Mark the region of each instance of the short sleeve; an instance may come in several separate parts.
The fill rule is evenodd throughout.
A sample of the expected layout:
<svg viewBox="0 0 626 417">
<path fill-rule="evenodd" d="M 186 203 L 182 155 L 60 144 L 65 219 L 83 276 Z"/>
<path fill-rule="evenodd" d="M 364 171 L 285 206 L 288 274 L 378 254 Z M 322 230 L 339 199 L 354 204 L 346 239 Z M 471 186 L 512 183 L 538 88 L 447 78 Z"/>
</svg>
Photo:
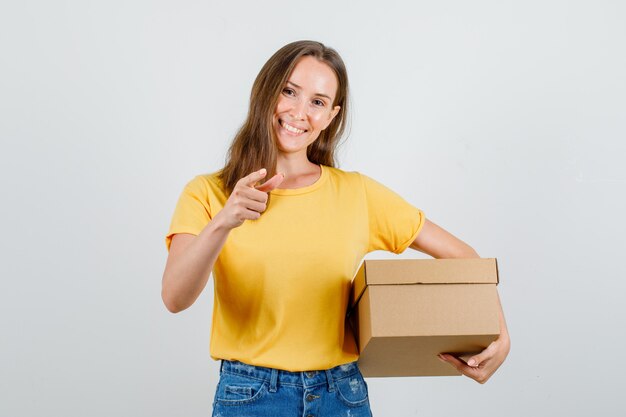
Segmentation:
<svg viewBox="0 0 626 417">
<path fill-rule="evenodd" d="M 172 236 L 177 233 L 188 233 L 198 235 L 210 221 L 212 217 L 208 194 L 207 186 L 202 176 L 198 176 L 187 183 L 177 202 L 171 222 L 169 230 L 165 238 L 166 247 L 169 252 Z"/>
<path fill-rule="evenodd" d="M 379 250 L 389 251 L 398 254 L 404 251 L 415 239 L 421 230 L 425 221 L 425 217 L 423 212 L 409 203 L 390 189 L 370 178 L 361 174 L 364 185 L 368 210 L 369 238 L 368 252 Z"/>
</svg>

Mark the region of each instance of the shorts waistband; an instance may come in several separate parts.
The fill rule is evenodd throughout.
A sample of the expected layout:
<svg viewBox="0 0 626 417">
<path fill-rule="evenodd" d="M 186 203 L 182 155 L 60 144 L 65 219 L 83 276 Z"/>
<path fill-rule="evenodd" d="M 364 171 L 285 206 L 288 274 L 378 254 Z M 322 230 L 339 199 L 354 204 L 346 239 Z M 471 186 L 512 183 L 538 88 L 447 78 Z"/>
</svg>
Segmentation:
<svg viewBox="0 0 626 417">
<path fill-rule="evenodd" d="M 307 388 L 323 384 L 328 384 L 328 388 L 330 392 L 334 391 L 334 381 L 349 377 L 360 372 L 356 362 L 344 364 L 325 370 L 318 370 L 295 372 L 246 364 L 238 361 L 221 360 L 220 373 L 225 372 L 235 374 L 244 375 L 253 378 L 270 381 L 270 391 L 275 392 L 278 385 L 286 385 L 297 386 Z"/>
</svg>

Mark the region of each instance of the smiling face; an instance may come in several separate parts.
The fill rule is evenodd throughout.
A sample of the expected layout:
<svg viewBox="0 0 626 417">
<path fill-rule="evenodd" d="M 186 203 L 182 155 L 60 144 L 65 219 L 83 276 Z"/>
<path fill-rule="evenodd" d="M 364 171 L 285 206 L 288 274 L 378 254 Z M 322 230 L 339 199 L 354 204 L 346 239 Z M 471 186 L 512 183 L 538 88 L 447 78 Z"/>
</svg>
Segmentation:
<svg viewBox="0 0 626 417">
<path fill-rule="evenodd" d="M 277 136 L 279 152 L 287 154 L 302 153 L 306 154 L 307 147 L 317 139 L 321 131 L 327 128 L 330 123 L 340 110 L 339 106 L 333 106 L 338 85 L 337 77 L 332 69 L 326 64 L 311 56 L 305 56 L 296 64 L 285 85 L 278 100 L 273 120 L 273 125 Z"/>
</svg>

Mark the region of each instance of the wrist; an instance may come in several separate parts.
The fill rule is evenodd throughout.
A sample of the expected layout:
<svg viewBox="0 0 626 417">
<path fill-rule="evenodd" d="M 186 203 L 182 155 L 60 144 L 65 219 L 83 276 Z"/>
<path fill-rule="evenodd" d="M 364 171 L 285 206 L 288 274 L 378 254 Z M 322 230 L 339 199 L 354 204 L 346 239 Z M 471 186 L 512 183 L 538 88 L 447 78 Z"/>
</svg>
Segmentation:
<svg viewBox="0 0 626 417">
<path fill-rule="evenodd" d="M 224 234 L 228 234 L 234 227 L 228 223 L 220 210 L 214 217 L 209 224 L 209 228 L 211 229 L 213 233 Z"/>
</svg>

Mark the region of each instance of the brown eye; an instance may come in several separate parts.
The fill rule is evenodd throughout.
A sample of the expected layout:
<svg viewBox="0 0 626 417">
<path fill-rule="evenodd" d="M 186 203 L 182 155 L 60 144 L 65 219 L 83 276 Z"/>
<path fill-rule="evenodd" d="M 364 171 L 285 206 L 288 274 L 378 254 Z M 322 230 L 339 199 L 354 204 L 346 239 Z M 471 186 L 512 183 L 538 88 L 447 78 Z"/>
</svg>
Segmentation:
<svg viewBox="0 0 626 417">
<path fill-rule="evenodd" d="M 294 90 L 293 90 L 289 88 L 284 88 L 283 91 L 284 94 L 289 95 L 293 95 L 295 94 Z"/>
<path fill-rule="evenodd" d="M 315 101 L 314 99 L 314 104 L 317 106 L 324 106 L 325 104 L 322 100 L 316 99 Z"/>
</svg>

